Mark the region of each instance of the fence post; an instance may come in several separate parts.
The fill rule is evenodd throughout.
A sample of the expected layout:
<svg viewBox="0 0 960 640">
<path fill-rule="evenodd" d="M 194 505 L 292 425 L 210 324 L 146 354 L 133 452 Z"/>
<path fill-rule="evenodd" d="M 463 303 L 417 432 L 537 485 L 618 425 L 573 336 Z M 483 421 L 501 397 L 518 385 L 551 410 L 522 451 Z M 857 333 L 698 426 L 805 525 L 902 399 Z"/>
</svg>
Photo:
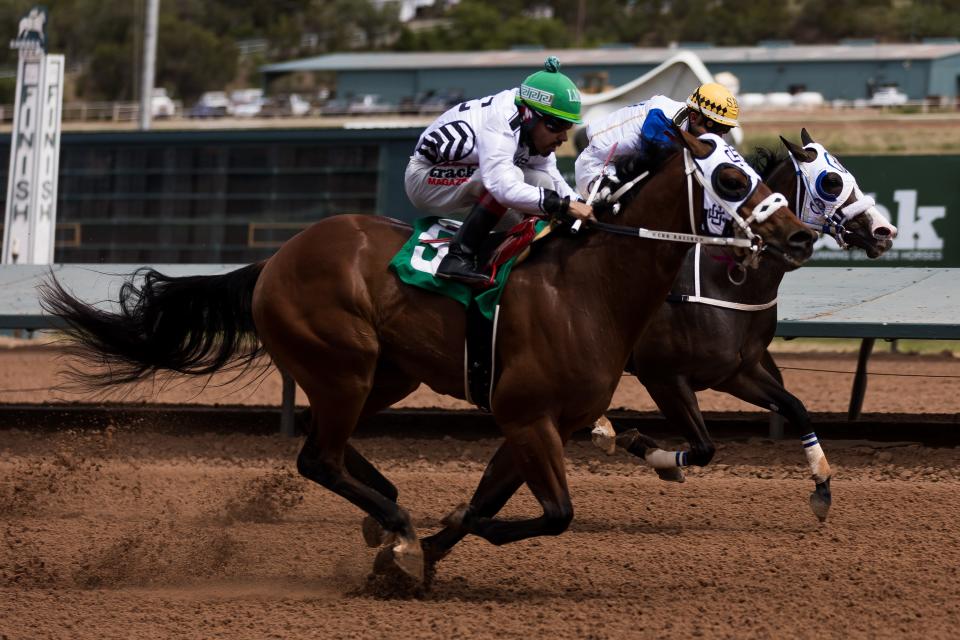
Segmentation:
<svg viewBox="0 0 960 640">
<path fill-rule="evenodd" d="M 848 413 L 848 421 L 854 421 L 858 420 L 861 414 L 863 402 L 867 384 L 867 364 L 875 343 L 875 338 L 864 338 L 862 341 L 858 358 L 857 370 L 855 374 Z"/>
<path fill-rule="evenodd" d="M 296 437 L 295 412 L 295 403 L 296 385 L 292 377 L 286 373 L 281 371 L 282 381 L 281 431 L 282 437 Z"/>
</svg>

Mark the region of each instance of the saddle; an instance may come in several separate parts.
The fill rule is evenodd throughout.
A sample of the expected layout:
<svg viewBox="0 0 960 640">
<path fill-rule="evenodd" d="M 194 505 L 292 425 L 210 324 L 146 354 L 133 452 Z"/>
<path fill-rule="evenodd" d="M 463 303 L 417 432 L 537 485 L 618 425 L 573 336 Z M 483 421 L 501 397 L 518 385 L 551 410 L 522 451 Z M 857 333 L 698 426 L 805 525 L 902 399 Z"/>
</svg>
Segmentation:
<svg viewBox="0 0 960 640">
<path fill-rule="evenodd" d="M 527 218 L 505 232 L 491 233 L 481 246 L 478 258 L 483 270 L 490 274 L 489 286 L 484 289 L 474 289 L 466 284 L 435 278 L 436 269 L 445 254 L 445 246 L 458 230 L 459 222 L 434 216 L 415 220 L 412 236 L 391 261 L 390 266 L 404 283 L 448 296 L 463 304 L 466 310 L 465 391 L 468 400 L 489 413 L 496 367 L 495 354 L 496 331 L 500 297 L 512 267 L 529 257 L 531 246 L 549 236 L 559 224 L 536 218 Z"/>
<path fill-rule="evenodd" d="M 517 258 L 512 264 L 516 265 L 526 260 L 530 253 L 531 245 L 542 240 L 552 233 L 560 224 L 553 220 L 547 222 L 533 215 L 524 219 L 506 231 L 489 233 L 481 245 L 478 255 L 478 265 L 481 271 L 489 274 L 488 287 L 495 286 L 499 268 Z M 448 244 L 453 235 L 440 238 L 423 240 L 424 243 L 439 245 Z M 442 219 L 438 221 L 453 233 L 457 231 L 459 225 L 456 221 Z"/>
</svg>

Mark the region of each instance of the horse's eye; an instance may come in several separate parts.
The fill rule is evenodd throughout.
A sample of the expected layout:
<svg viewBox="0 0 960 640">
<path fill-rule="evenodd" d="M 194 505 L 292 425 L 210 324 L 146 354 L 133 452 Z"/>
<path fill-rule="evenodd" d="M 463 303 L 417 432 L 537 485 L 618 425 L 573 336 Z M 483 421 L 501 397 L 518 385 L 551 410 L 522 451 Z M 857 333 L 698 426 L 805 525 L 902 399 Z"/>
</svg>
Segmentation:
<svg viewBox="0 0 960 640">
<path fill-rule="evenodd" d="M 732 191 L 742 188 L 744 183 L 740 174 L 732 172 L 725 172 L 720 175 L 719 182 L 720 186 L 727 190 Z"/>
<path fill-rule="evenodd" d="M 831 172 L 826 175 L 823 181 L 823 186 L 826 191 L 830 193 L 834 193 L 838 194 L 842 190 L 843 184 L 842 178 L 836 173 Z"/>
<path fill-rule="evenodd" d="M 746 196 L 750 186 L 750 181 L 745 173 L 738 167 L 732 164 L 727 163 L 719 166 L 714 172 L 712 178 L 713 187 L 717 195 L 725 200 L 732 201 L 737 201 L 741 200 Z"/>
</svg>

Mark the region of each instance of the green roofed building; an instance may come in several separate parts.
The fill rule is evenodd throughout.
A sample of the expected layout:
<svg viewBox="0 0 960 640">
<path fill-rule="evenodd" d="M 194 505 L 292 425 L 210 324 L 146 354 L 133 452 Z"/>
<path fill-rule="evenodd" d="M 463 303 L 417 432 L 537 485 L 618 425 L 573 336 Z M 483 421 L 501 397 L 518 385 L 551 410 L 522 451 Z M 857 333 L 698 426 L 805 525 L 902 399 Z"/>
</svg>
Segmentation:
<svg viewBox="0 0 960 640">
<path fill-rule="evenodd" d="M 408 53 L 339 53 L 261 66 L 266 83 L 292 73 L 312 73 L 335 74 L 338 96 L 377 94 L 386 102 L 396 103 L 432 92 L 459 92 L 466 98 L 487 95 L 519 83 L 526 75 L 541 67 L 546 54 L 558 55 L 565 73 L 581 86 L 602 73 L 609 85 L 616 86 L 629 82 L 677 54 L 680 48 L 601 48 L 557 50 L 531 49 L 500 51 Z M 960 41 L 939 41 L 921 44 L 881 44 L 860 40 L 838 45 L 796 45 L 778 40 L 751 47 L 716 47 L 688 45 L 712 73 L 731 72 L 740 80 L 740 93 L 759 93 L 809 91 L 820 92 L 827 100 L 852 100 L 869 98 L 875 88 L 895 85 L 913 101 L 933 96 L 955 100 L 960 92 Z"/>
</svg>

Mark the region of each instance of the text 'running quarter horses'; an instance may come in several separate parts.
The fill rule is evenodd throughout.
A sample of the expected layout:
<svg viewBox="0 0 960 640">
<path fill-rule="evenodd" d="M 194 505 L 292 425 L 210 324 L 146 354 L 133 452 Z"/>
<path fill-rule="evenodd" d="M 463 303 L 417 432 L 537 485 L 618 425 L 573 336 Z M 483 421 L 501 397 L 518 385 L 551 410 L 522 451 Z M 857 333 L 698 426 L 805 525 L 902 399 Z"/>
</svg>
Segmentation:
<svg viewBox="0 0 960 640">
<path fill-rule="evenodd" d="M 268 261 L 217 277 L 167 278 L 152 272 L 141 289 L 128 291 L 121 313 L 108 313 L 74 299 L 53 280 L 43 293 L 45 308 L 69 323 L 71 336 L 111 369 L 145 376 L 172 365 L 178 372 L 208 372 L 232 358 L 251 357 L 258 345 L 237 338 L 240 334 L 258 338 L 277 366 L 291 375 L 310 399 L 310 430 L 297 462 L 300 472 L 367 512 L 388 534 L 376 566 L 396 565 L 419 581 L 425 576 L 424 552 L 430 567 L 464 536 L 473 533 L 497 545 L 565 531 L 574 515 L 564 469 L 563 446 L 573 432 L 599 418 L 608 405 L 633 348 L 653 314 L 666 298 L 689 245 L 594 231 L 550 241 L 513 272 L 502 298 L 497 346 L 499 376 L 492 397 L 492 412 L 506 439 L 483 476 L 473 500 L 447 517 L 445 529 L 420 543 L 408 513 L 397 504 L 398 490 L 348 443 L 359 419 L 392 405 L 424 383 L 439 392 L 463 399 L 465 312 L 457 301 L 402 284 L 387 265 L 412 233 L 409 225 L 382 217 L 345 215 L 319 221 L 287 242 Z M 677 130 L 682 149 L 668 159 L 617 218 L 602 216 L 611 227 L 646 227 L 667 235 L 694 232 L 702 217 L 703 189 L 687 179 L 699 160 L 718 152 L 736 154 L 718 139 L 706 142 Z M 701 180 L 738 196 L 737 209 L 748 221 L 744 232 L 793 267 L 810 257 L 815 235 L 798 221 L 783 199 L 736 164 L 720 162 Z M 542 507 L 542 515 L 524 520 L 503 520 L 492 517 L 524 481 Z"/>
<path fill-rule="evenodd" d="M 783 415 L 800 436 L 816 487 L 809 500 L 816 517 L 825 519 L 831 503 L 830 470 L 802 402 L 784 388 L 783 378 L 768 349 L 777 327 L 777 292 L 785 271 L 773 264 L 752 274 L 736 287 L 728 276 L 730 260 L 726 250 L 697 245 L 689 252 L 666 303 L 659 309 L 635 347 L 628 369 L 642 382 L 670 425 L 685 434 L 691 444 L 689 452 L 662 451 L 654 441 L 633 429 L 618 436 L 618 444 L 650 463 L 664 480 L 683 481 L 682 466 L 708 464 L 716 453 L 694 393 L 708 388 L 726 392 L 742 400 Z M 805 224 L 831 235 L 842 248 L 859 247 L 874 259 L 890 249 L 898 230 L 876 209 L 873 199 L 863 194 L 853 176 L 803 129 L 801 133 L 802 147 L 782 138 L 789 154 L 779 157 L 763 149 L 761 175 L 770 187 L 786 195 Z"/>
</svg>

